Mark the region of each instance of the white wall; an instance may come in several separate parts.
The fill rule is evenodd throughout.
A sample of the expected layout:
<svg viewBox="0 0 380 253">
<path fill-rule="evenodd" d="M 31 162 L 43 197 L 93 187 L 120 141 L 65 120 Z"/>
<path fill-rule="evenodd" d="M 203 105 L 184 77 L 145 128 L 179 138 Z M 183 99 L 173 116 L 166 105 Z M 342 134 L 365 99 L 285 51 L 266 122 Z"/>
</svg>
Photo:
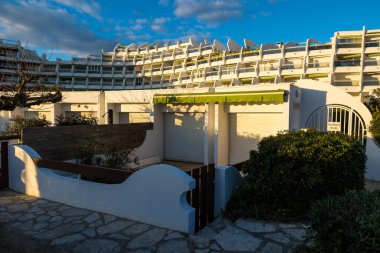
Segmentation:
<svg viewBox="0 0 380 253">
<path fill-rule="evenodd" d="M 127 180 L 119 184 L 105 184 L 80 180 L 59 175 L 49 169 L 36 167 L 31 158 L 41 158 L 33 149 L 27 146 L 10 145 L 9 150 L 9 181 L 10 189 L 33 196 L 50 200 L 81 208 L 102 212 L 157 226 L 189 233 L 194 233 L 195 219 L 195 210 L 187 202 L 185 193 L 195 187 L 195 180 L 182 171 L 172 166 L 166 165 L 155 165 L 140 170 L 131 175 Z"/>
</svg>

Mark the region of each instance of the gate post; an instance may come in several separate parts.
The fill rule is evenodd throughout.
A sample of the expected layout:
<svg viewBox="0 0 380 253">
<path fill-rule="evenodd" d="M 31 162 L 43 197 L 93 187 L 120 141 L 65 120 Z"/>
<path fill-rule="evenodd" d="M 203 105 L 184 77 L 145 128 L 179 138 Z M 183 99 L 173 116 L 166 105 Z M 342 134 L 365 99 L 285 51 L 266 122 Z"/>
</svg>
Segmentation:
<svg viewBox="0 0 380 253">
<path fill-rule="evenodd" d="M 0 178 L 0 189 L 7 189 L 9 188 L 9 184 L 8 165 L 8 141 L 3 141 L 5 142 L 1 142 L 1 159 Z"/>
</svg>

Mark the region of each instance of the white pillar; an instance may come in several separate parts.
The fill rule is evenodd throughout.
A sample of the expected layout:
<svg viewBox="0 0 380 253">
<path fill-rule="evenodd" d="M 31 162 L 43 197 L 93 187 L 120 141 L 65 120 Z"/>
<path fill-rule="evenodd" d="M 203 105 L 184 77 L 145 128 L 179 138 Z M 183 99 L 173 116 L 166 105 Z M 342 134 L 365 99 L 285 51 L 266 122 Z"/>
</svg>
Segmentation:
<svg viewBox="0 0 380 253">
<path fill-rule="evenodd" d="M 228 144 L 229 137 L 228 114 L 227 109 L 225 103 L 218 103 L 215 107 L 215 116 L 214 139 L 214 160 L 216 166 L 221 166 L 228 165 L 229 161 L 229 151 Z"/>
</svg>

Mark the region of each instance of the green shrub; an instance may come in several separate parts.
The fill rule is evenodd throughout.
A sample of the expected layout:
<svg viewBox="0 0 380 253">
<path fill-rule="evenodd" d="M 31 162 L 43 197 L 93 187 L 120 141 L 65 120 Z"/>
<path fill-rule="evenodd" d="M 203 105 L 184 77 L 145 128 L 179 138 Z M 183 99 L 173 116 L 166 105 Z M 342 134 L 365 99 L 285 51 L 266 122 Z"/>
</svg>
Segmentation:
<svg viewBox="0 0 380 253">
<path fill-rule="evenodd" d="M 249 159 L 245 166 L 247 175 L 232 195 L 226 209 L 226 215 L 233 219 L 242 216 L 246 216 L 254 218 L 281 220 L 296 220 L 305 219 L 312 203 L 329 195 L 338 195 L 354 189 L 363 190 L 366 155 L 364 148 L 359 142 L 348 136 L 338 133 L 326 133 L 314 131 L 300 132 L 283 132 L 273 136 L 263 138 L 258 145 L 258 151 L 252 151 Z"/>
<path fill-rule="evenodd" d="M 13 136 L 21 136 L 22 129 L 30 127 L 46 127 L 51 125 L 51 122 L 47 120 L 45 116 L 41 118 L 37 118 L 27 119 L 20 116 L 16 116 L 11 119 L 11 123 L 4 134 L 6 135 Z"/>
<path fill-rule="evenodd" d="M 98 119 L 94 114 L 94 112 L 90 112 L 89 115 L 82 115 L 66 116 L 62 113 L 57 116 L 56 119 L 56 125 L 59 126 L 81 125 L 97 125 L 98 123 Z"/>
<path fill-rule="evenodd" d="M 373 115 L 373 117 L 370 123 L 369 130 L 370 132 L 373 136 L 377 142 L 378 143 L 380 144 L 380 112 L 375 112 Z"/>
<path fill-rule="evenodd" d="M 316 232 L 316 241 L 312 248 L 316 252 L 350 252 L 354 253 L 361 252 L 380 252 L 380 191 L 375 192 L 362 191 L 358 192 L 349 192 L 342 196 L 333 196 L 320 201 L 313 205 L 311 212 L 312 229 Z"/>
</svg>

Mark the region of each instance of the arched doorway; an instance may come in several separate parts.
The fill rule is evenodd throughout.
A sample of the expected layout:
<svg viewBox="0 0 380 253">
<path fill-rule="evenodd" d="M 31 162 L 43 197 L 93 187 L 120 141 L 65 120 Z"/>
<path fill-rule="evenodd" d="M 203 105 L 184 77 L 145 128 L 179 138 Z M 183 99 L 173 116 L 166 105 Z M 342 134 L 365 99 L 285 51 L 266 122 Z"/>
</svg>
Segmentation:
<svg viewBox="0 0 380 253">
<path fill-rule="evenodd" d="M 305 127 L 315 129 L 319 131 L 330 132 L 341 132 L 345 134 L 349 135 L 360 141 L 364 146 L 366 142 L 366 137 L 367 133 L 366 126 L 362 118 L 356 111 L 351 108 L 347 106 L 335 104 L 330 105 L 322 106 L 313 111 L 306 121 Z"/>
</svg>

